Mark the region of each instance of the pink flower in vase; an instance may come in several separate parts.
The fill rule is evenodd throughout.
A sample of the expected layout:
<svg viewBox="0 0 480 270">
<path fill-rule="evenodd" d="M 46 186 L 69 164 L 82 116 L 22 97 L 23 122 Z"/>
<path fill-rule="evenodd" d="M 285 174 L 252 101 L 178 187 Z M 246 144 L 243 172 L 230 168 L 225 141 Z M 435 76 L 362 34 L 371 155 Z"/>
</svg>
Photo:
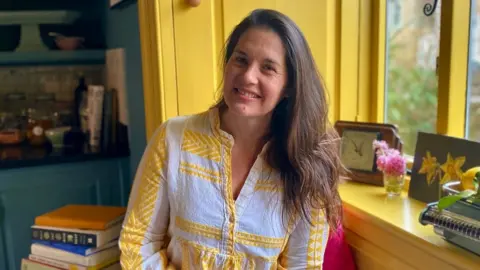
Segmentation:
<svg viewBox="0 0 480 270">
<path fill-rule="evenodd" d="M 378 155 L 376 162 L 377 168 L 381 171 L 383 171 L 387 162 L 387 156 L 381 155 L 379 157 Z"/>
<path fill-rule="evenodd" d="M 404 158 L 404 157 L 399 154 L 392 154 L 388 159 L 388 163 L 387 161 L 385 165 L 383 171 L 387 174 L 396 176 L 400 176 L 404 174 L 406 170 L 406 162 Z"/>
<path fill-rule="evenodd" d="M 373 148 L 375 149 L 377 154 L 380 154 L 388 150 L 389 148 L 387 143 L 386 142 L 382 140 L 383 141 L 374 140 L 373 144 Z"/>
<path fill-rule="evenodd" d="M 398 150 L 389 147 L 385 141 L 381 141 L 375 140 L 373 143 L 373 147 L 377 156 L 376 164 L 378 169 L 386 174 L 394 176 L 400 176 L 404 174 L 406 170 L 406 160 Z"/>
</svg>

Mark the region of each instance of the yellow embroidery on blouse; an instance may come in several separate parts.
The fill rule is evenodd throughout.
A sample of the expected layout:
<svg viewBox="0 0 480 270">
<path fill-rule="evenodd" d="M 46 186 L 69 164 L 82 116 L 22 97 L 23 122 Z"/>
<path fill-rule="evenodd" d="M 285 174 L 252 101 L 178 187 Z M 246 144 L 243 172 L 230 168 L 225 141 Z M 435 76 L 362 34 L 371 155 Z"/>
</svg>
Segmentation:
<svg viewBox="0 0 480 270">
<path fill-rule="evenodd" d="M 128 208 L 120 238 L 121 262 L 123 269 L 280 269 L 288 268 L 311 269 L 320 269 L 328 235 L 328 226 L 323 215 L 315 212 L 314 227 L 299 218 L 287 217 L 283 214 L 282 184 L 277 173 L 268 165 L 260 154 L 251 169 L 237 199 L 233 200 L 231 172 L 231 153 L 234 142 L 233 137 L 220 129 L 218 110 L 212 109 L 206 112 L 189 116 L 176 117 L 164 122 L 152 138 L 148 145 L 137 170 L 129 200 Z M 287 229 L 283 220 L 287 219 Z"/>
</svg>

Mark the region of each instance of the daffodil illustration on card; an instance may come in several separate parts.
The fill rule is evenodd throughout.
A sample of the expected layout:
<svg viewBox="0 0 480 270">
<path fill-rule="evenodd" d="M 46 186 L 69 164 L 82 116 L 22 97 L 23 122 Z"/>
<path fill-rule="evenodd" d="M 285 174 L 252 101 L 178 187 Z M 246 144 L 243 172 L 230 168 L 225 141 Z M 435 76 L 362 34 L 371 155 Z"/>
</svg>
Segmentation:
<svg viewBox="0 0 480 270">
<path fill-rule="evenodd" d="M 441 164 L 438 162 L 436 157 L 432 156 L 431 152 L 427 149 L 425 157 L 422 157 L 422 162 L 421 167 L 418 172 L 420 174 L 425 174 L 427 184 L 430 185 L 436 181 L 440 181 L 440 184 L 443 184 L 461 179 L 463 174 L 462 167 L 466 160 L 466 156 L 455 157 L 457 158 L 452 157 L 451 153 L 449 151 L 447 154 L 445 163 Z"/>
<path fill-rule="evenodd" d="M 442 196 L 442 185 L 451 182 L 464 181 L 466 171 L 470 168 L 480 165 L 480 143 L 464 139 L 457 138 L 436 134 L 419 132 L 418 135 L 411 175 L 411 181 L 409 187 L 409 196 L 418 200 L 429 203 L 439 200 Z"/>
</svg>

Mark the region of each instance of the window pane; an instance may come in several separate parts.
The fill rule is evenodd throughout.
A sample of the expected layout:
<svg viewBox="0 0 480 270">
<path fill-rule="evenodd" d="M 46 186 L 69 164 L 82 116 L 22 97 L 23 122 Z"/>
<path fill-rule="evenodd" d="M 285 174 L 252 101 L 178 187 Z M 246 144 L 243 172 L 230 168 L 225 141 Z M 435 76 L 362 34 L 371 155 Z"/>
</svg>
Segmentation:
<svg viewBox="0 0 480 270">
<path fill-rule="evenodd" d="M 435 2 L 430 0 L 387 0 L 386 65 L 385 122 L 397 125 L 404 144 L 404 152 L 413 156 L 418 131 L 431 132 L 436 132 L 437 100 L 438 87 L 436 72 L 436 60 L 439 50 L 440 20 L 440 0 L 432 16 L 424 15 L 424 5 Z"/>
<path fill-rule="evenodd" d="M 480 9 L 480 0 L 472 0 L 472 7 L 470 31 L 469 71 L 469 79 L 468 84 L 469 84 L 467 96 L 467 123 L 467 130 L 466 134 L 468 139 L 480 141 Z"/>
</svg>

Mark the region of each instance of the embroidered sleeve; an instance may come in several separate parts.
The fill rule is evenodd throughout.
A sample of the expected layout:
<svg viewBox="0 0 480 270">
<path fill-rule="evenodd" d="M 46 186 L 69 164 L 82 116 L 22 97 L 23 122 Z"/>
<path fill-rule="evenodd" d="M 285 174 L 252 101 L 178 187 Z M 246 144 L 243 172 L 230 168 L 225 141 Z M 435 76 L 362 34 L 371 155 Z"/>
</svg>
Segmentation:
<svg viewBox="0 0 480 270">
<path fill-rule="evenodd" d="M 167 192 L 168 193 L 166 177 L 167 155 L 167 149 L 165 139 L 165 123 L 155 133 L 146 149 L 138 167 L 132 188 L 128 204 L 127 213 L 123 225 L 119 241 L 119 245 L 121 253 L 120 262 L 123 269 L 168 269 L 168 260 L 166 255 L 167 235 L 167 230 L 169 222 L 169 214 L 170 210 Z"/>
<path fill-rule="evenodd" d="M 322 269 L 323 259 L 328 238 L 329 230 L 328 224 L 322 211 L 316 210 L 312 212 L 312 225 L 302 219 L 299 222 L 291 234 L 286 245 L 279 258 L 279 269 Z"/>
</svg>

